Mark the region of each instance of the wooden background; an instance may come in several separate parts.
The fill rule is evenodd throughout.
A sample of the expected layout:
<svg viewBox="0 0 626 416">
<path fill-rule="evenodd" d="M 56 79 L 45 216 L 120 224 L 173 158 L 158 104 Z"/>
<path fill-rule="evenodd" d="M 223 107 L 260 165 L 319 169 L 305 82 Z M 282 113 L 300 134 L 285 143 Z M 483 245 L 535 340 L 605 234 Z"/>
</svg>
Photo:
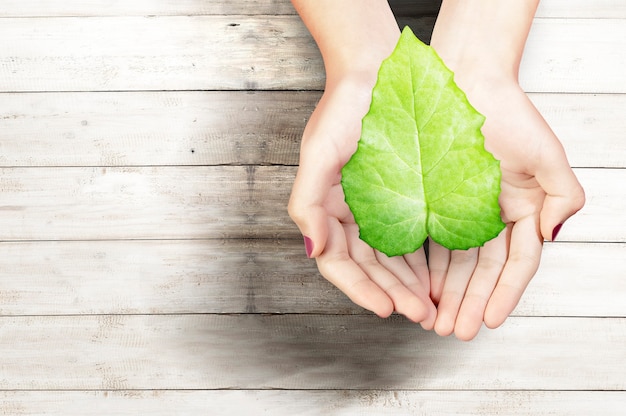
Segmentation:
<svg viewBox="0 0 626 416">
<path fill-rule="evenodd" d="M 317 274 L 314 262 L 306 259 L 300 235 L 286 213 L 286 204 L 297 165 L 300 135 L 323 89 L 324 69 L 315 45 L 287 0 L 135 0 L 0 0 L 0 415 L 228 415 L 392 415 L 623 415 L 626 404 L 626 3 L 620 0 L 543 0 L 529 39 L 521 76 L 523 86 L 559 136 L 588 195 L 587 207 L 565 225 L 557 243 L 546 244 L 541 268 L 511 318 L 499 330 L 483 330 L 471 344 L 436 336 L 396 316 L 384 321 L 360 309 Z M 399 24 L 410 24 L 422 39 L 428 40 L 438 8 L 437 1 L 395 1 Z"/>
</svg>

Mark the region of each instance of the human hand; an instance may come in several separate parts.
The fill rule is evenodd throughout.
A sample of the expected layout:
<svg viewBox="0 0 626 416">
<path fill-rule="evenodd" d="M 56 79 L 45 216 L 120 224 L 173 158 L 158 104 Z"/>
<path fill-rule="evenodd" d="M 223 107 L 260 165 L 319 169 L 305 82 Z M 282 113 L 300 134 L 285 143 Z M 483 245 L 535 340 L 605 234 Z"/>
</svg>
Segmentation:
<svg viewBox="0 0 626 416">
<path fill-rule="evenodd" d="M 328 86 L 305 129 L 302 141 L 299 167 L 289 203 L 289 213 L 304 235 L 309 257 L 315 257 L 321 274 L 342 291 L 355 303 L 383 317 L 395 311 L 428 329 L 433 328 L 436 312 L 435 307 L 429 296 L 429 274 L 423 249 L 404 256 L 389 257 L 373 249 L 360 239 L 358 228 L 346 203 L 340 181 L 342 168 L 356 150 L 361 130 L 361 120 L 368 110 L 371 99 L 371 92 L 375 78 L 355 75 Z"/>
<path fill-rule="evenodd" d="M 292 0 L 293 5 L 314 38 L 323 57 L 326 73 L 325 91 L 304 132 L 301 147 L 300 162 L 289 203 L 289 213 L 304 236 L 308 255 L 316 259 L 320 273 L 357 304 L 383 317 L 390 315 L 394 310 L 430 330 L 434 324 L 436 309 L 429 295 L 429 276 L 423 249 L 405 256 L 390 258 L 375 250 L 359 239 L 358 228 L 345 201 L 340 181 L 342 168 L 356 149 L 361 130 L 361 120 L 369 109 L 371 94 L 381 62 L 392 52 L 400 36 L 400 32 L 387 0 L 315 0 Z"/>
<path fill-rule="evenodd" d="M 477 334 L 483 322 L 487 327 L 494 328 L 502 324 L 515 307 L 538 267 L 544 240 L 554 240 L 563 222 L 582 207 L 585 199 L 583 190 L 569 165 L 561 143 L 519 85 L 518 74 L 523 51 L 539 0 L 528 0 L 516 2 L 494 2 L 490 0 L 444 0 L 432 35 L 431 44 L 455 75 L 455 81 L 465 92 L 471 104 L 487 118 L 482 129 L 485 138 L 485 146 L 500 161 L 502 170 L 500 203 L 503 220 L 507 225 L 500 235 L 480 248 L 451 252 L 435 244 L 430 244 L 429 261 L 432 300 L 438 304 L 435 331 L 441 335 L 455 334 L 459 339 L 470 340 Z"/>
<path fill-rule="evenodd" d="M 485 138 L 485 146 L 501 163 L 502 176 L 500 202 L 503 220 L 507 225 L 499 236 L 482 247 L 464 251 L 449 251 L 435 244 L 430 245 L 429 266 L 431 278 L 431 297 L 438 304 L 435 331 L 441 335 L 448 335 L 454 332 L 457 337 L 464 340 L 472 339 L 478 332 L 483 322 L 491 329 L 502 324 L 515 307 L 539 265 L 543 240 L 554 240 L 564 221 L 580 209 L 584 203 L 584 192 L 569 165 L 561 143 L 513 77 L 486 78 L 483 72 L 466 71 L 461 67 L 456 70 L 455 80 L 467 94 L 469 101 L 487 118 L 482 129 Z"/>
</svg>

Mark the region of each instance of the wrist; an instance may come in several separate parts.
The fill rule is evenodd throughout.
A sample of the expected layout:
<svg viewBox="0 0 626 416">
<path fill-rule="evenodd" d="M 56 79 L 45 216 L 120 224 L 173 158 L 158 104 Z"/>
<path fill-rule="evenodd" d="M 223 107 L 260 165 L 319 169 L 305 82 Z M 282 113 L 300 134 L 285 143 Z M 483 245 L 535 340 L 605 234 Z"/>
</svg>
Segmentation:
<svg viewBox="0 0 626 416">
<path fill-rule="evenodd" d="M 538 4 L 538 0 L 527 0 L 496 2 L 489 0 L 444 0 L 432 34 L 431 45 L 450 69 L 455 73 L 455 77 L 462 88 L 474 83 L 517 83 L 520 62 L 528 33 Z"/>
<path fill-rule="evenodd" d="M 382 61 L 391 54 L 400 36 L 400 32 L 394 16 L 386 0 L 291 0 L 319 48 L 325 65 L 327 83 L 334 84 L 347 77 L 375 78 Z"/>
<path fill-rule="evenodd" d="M 326 74 L 327 86 L 342 82 L 357 83 L 364 86 L 374 87 L 381 64 L 394 50 L 400 35 L 397 25 L 392 30 L 387 31 L 385 35 L 366 40 L 344 39 L 336 42 L 332 48 L 321 48 Z M 359 36 L 355 32 L 353 36 Z M 340 41 L 343 45 L 338 45 Z"/>
</svg>

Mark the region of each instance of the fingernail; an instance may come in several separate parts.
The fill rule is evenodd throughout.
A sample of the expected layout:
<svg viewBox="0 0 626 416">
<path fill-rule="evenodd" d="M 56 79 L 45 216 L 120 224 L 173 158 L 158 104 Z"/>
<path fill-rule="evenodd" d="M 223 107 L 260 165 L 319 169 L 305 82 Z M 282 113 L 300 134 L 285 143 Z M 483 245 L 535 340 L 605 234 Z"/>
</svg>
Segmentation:
<svg viewBox="0 0 626 416">
<path fill-rule="evenodd" d="M 552 241 L 554 241 L 559 233 L 561 229 L 563 224 L 561 224 L 563 223 L 559 224 L 553 229 L 552 236 Z"/>
<path fill-rule="evenodd" d="M 313 242 L 309 237 L 305 236 L 304 236 L 304 241 L 306 252 L 308 258 L 312 258 L 311 257 L 313 250 Z"/>
</svg>

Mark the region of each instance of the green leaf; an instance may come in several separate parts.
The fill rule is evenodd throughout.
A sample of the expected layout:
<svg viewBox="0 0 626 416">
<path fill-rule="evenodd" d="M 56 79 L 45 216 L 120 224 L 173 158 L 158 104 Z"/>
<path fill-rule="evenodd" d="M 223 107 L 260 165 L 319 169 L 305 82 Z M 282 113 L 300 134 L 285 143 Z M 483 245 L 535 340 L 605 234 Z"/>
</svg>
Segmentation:
<svg viewBox="0 0 626 416">
<path fill-rule="evenodd" d="M 465 95 L 454 82 L 453 75 L 433 49 L 419 41 L 407 26 L 403 31 L 395 50 L 381 65 L 377 82 L 373 90 L 370 109 L 362 121 L 362 132 L 356 152 L 342 170 L 342 184 L 347 202 L 359 227 L 361 240 L 389 256 L 402 255 L 418 250 L 429 234 L 433 240 L 449 249 L 466 249 L 479 246 L 498 235 L 505 226 L 500 217 L 499 197 L 501 173 L 498 161 L 484 147 L 484 138 L 480 130 L 485 118 L 471 106 Z"/>
</svg>

